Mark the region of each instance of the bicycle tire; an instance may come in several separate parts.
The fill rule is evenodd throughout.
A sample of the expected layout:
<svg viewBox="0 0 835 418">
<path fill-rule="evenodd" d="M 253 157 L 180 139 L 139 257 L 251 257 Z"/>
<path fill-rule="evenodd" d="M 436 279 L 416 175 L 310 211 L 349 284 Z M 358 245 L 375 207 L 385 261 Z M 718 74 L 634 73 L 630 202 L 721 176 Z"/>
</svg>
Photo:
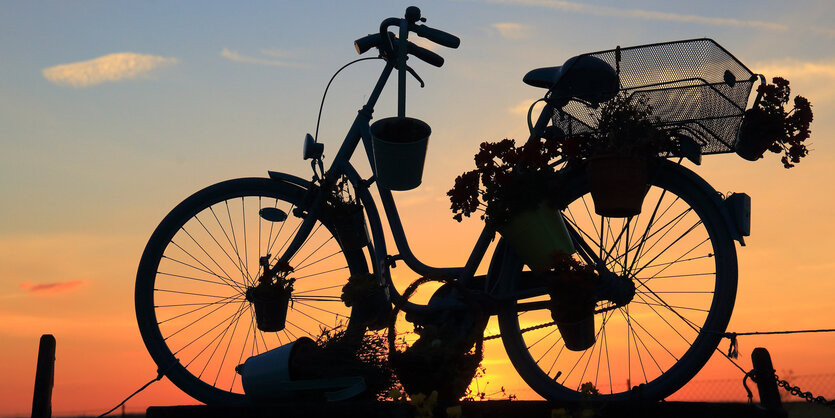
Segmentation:
<svg viewBox="0 0 835 418">
<path fill-rule="evenodd" d="M 302 220 L 292 214 L 306 191 L 300 186 L 264 178 L 241 178 L 218 183 L 195 193 L 178 205 L 165 217 L 149 239 L 138 267 L 135 292 L 135 305 L 138 324 L 145 346 L 161 371 L 179 388 L 197 400 L 207 404 L 233 404 L 248 403 L 235 368 L 247 358 L 304 336 L 316 339 L 323 329 L 349 323 L 353 312 L 340 301 L 341 289 L 350 275 L 369 272 L 364 248 L 343 250 L 334 236 L 330 219 L 319 219 L 305 243 L 289 262 L 296 270 L 290 275 L 296 279 L 284 331 L 263 333 L 255 325 L 254 310 L 245 297 L 246 288 L 256 283 L 259 272 L 259 257 L 270 253 L 273 265 Z M 267 207 L 280 209 L 287 215 L 283 222 L 267 221 L 258 212 Z"/>
<path fill-rule="evenodd" d="M 737 265 L 736 250 L 712 188 L 682 166 L 660 159 L 653 169 L 650 188 L 640 215 L 622 220 L 603 218 L 593 213 L 585 170 L 578 170 L 566 176 L 567 180 L 558 191 L 560 207 L 565 217 L 618 274 L 635 274 L 636 295 L 628 305 L 604 312 L 606 302 L 599 302 L 595 316 L 595 344 L 582 352 L 564 350 L 560 334 L 547 309 L 518 312 L 519 301 L 501 308 L 498 318 L 503 342 L 512 364 L 533 390 L 548 400 L 583 400 L 583 383 L 591 382 L 599 393 L 595 400 L 660 400 L 680 389 L 705 365 L 718 345 L 732 313 L 737 288 Z M 637 241 L 617 240 L 623 230 L 654 231 L 641 232 Z M 508 247 L 502 256 L 506 265 L 522 266 L 515 254 Z M 518 270 L 500 280 L 509 280 L 511 289 L 520 287 Z M 535 324 L 542 327 L 529 331 Z M 631 253 L 630 258 L 619 258 Z"/>
</svg>

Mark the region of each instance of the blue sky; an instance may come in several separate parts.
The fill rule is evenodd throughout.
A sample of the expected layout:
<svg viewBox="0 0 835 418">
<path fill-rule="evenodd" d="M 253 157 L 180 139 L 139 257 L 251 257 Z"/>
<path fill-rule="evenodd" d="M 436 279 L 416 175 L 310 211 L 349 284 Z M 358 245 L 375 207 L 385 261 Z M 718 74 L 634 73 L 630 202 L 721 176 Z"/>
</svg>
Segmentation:
<svg viewBox="0 0 835 418">
<path fill-rule="evenodd" d="M 222 179 L 266 175 L 267 170 L 287 171 L 307 178 L 310 167 L 300 159 L 303 135 L 314 130 L 323 88 L 335 70 L 356 57 L 352 40 L 377 30 L 382 18 L 401 15 L 410 1 L 258 1 L 236 2 L 202 1 L 8 1 L 0 7 L 0 301 L 0 335 L 9 347 L 0 354 L 12 362 L 29 361 L 11 352 L 32 352 L 37 336 L 48 326 L 78 337 L 77 352 L 90 343 L 113 348 L 100 360 L 107 369 L 125 354 L 149 363 L 134 325 L 132 302 L 133 276 L 146 239 L 167 211 L 192 192 Z M 478 222 L 454 223 L 444 194 L 457 174 L 469 168 L 480 141 L 525 136 L 523 111 L 545 92 L 522 84 L 521 78 L 529 69 L 560 64 L 578 53 L 653 42 L 700 37 L 714 38 L 755 72 L 789 78 L 795 93 L 807 96 L 815 107 L 811 155 L 793 170 L 783 170 L 776 155 L 752 164 L 732 155 L 709 157 L 696 170 L 721 192 L 747 191 L 754 200 L 754 233 L 741 253 L 742 278 L 734 326 L 749 328 L 768 311 L 754 300 L 752 289 L 781 295 L 769 309 L 807 319 L 800 327 L 832 324 L 831 254 L 835 249 L 830 211 L 835 197 L 816 190 L 833 175 L 835 119 L 835 4 L 831 1 L 636 1 L 476 0 L 472 1 L 426 1 L 419 4 L 429 25 L 461 36 L 460 49 L 435 48 L 447 61 L 441 69 L 411 61 L 428 85 L 423 90 L 410 80 L 408 114 L 426 120 L 433 128 L 423 187 L 398 195 L 409 228 L 429 227 L 456 232 L 443 239 L 450 257 L 464 257 L 478 230 Z M 359 63 L 343 72 L 330 87 L 319 138 L 333 153 L 383 66 L 374 61 Z M 377 106 L 376 118 L 395 114 L 391 90 Z M 426 238 L 413 243 L 418 256 L 439 244 Z M 144 374 L 113 390 L 128 393 Z M 48 297 L 35 297 L 36 289 L 64 290 Z M 14 390 L 2 385 L 4 399 L 13 399 Z M 31 378 L 28 368 L 20 370 L 22 382 Z M 85 406 L 95 411 L 110 399 Z M 79 368 L 93 365 L 73 356 Z M 0 416 L 29 407 L 19 407 L 0 411 Z M 835 372 L 831 358 L 823 366 Z M 13 323 L 37 324 L 25 329 Z"/>
<path fill-rule="evenodd" d="M 136 187 L 185 186 L 236 175 L 256 175 L 288 164 L 298 168 L 296 158 L 304 132 L 314 130 L 315 114 L 325 82 L 336 68 L 354 57 L 351 40 L 374 31 L 382 17 L 401 13 L 406 3 L 390 2 L 28 2 L 6 2 L 0 21 L 2 51 L 0 101 L 3 120 L 2 190 L 6 196 L 19 195 L 17 211 L 42 211 L 32 188 L 44 187 L 54 198 L 78 201 L 79 212 L 93 209 L 80 202 L 101 199 L 97 206 L 131 201 Z M 816 63 L 826 67 L 831 92 L 834 32 L 829 21 L 833 7 L 827 2 L 677 2 L 661 1 L 585 3 L 541 0 L 430 2 L 421 5 L 431 25 L 459 34 L 463 40 L 460 50 L 437 50 L 448 59 L 442 70 L 419 63 L 414 66 L 429 84 L 422 92 L 410 85 L 410 111 L 434 125 L 437 140 L 450 150 L 438 165 L 456 168 L 438 177 L 449 178 L 475 144 L 486 137 L 521 136 L 522 118 L 506 109 L 521 108 L 542 93 L 518 82 L 529 68 L 559 64 L 576 53 L 658 41 L 706 36 L 714 38 L 751 67 Z M 324 115 L 323 142 L 336 142 L 370 88 L 378 64 L 364 62 L 345 72 L 333 87 Z M 104 56 L 112 60 L 103 80 L 71 81 L 45 77 L 47 69 L 73 63 L 85 63 Z M 0 231 L 40 228 L 53 220 L 45 216 L 0 223 Z M 119 53 L 137 54 L 131 68 L 115 66 Z M 394 113 L 389 101 L 378 106 L 378 116 Z M 65 219 L 50 228 L 68 228 L 72 223 Z M 121 215 L 111 211 L 112 221 L 117 224 Z M 82 185 L 97 183 L 91 191 Z M 74 181 L 77 187 L 58 183 Z"/>
</svg>

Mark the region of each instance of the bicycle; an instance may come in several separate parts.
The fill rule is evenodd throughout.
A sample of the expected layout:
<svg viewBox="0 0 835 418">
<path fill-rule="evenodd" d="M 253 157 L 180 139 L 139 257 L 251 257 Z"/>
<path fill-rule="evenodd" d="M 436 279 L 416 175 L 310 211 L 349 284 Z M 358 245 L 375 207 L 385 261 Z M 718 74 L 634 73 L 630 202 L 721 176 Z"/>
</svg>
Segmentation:
<svg viewBox="0 0 835 418">
<path fill-rule="evenodd" d="M 617 67 L 621 92 L 649 94 L 666 127 L 682 135 L 681 152 L 655 156 L 642 215 L 626 218 L 596 216 L 589 207 L 589 184 L 582 167 L 562 166 L 560 187 L 542 191 L 555 195 L 579 257 L 607 278 L 600 287 L 633 286 L 627 302 L 600 299 L 595 312 L 596 342 L 583 351 L 566 351 L 549 312 L 547 289 L 501 238 L 493 247 L 496 231 L 485 225 L 463 267 L 433 267 L 423 263 L 411 252 L 391 190 L 377 185 L 380 202 L 398 254 L 389 254 L 378 204 L 371 192 L 378 179 L 375 173 L 363 178 L 349 161 L 360 145 L 376 171 L 370 127 L 374 106 L 394 70 L 398 72 L 398 116 L 405 116 L 405 83 L 408 72 L 420 79 L 406 63 L 407 54 L 440 68 L 442 57 L 407 40 L 410 32 L 446 47 L 457 48 L 459 38 L 425 25 L 418 9 L 410 6 L 404 18 L 385 18 L 378 32 L 355 41 L 359 54 L 375 48 L 386 63 L 367 101 L 360 110 L 327 171 L 322 166 L 323 145 L 307 134 L 303 157 L 312 162 L 312 180 L 270 170 L 268 178 L 241 178 L 214 184 L 185 199 L 165 217 L 150 238 L 139 263 L 135 293 L 137 319 L 145 345 L 162 372 L 183 391 L 203 403 L 227 404 L 247 402 L 234 367 L 247 358 L 342 322 L 358 328 L 357 311 L 342 304 L 340 292 L 349 275 L 373 274 L 386 288 L 385 306 L 396 304 L 409 314 L 430 315 L 444 309 L 466 309 L 467 304 L 420 305 L 405 301 L 392 282 L 390 270 L 398 261 L 422 276 L 442 278 L 477 300 L 482 313 L 497 316 L 503 344 L 514 367 L 534 391 L 549 400 L 580 399 L 580 386 L 589 380 L 600 390 L 600 400 L 663 399 L 684 385 L 703 367 L 717 347 L 730 318 L 736 294 L 737 263 L 735 243 L 748 234 L 746 195 L 725 198 L 681 162 L 685 157 L 697 162 L 702 154 L 731 152 L 756 75 L 714 41 L 705 39 L 670 42 L 583 54 Z M 541 136 L 555 125 L 565 132 L 594 130 L 589 115 L 598 107 L 587 98 L 595 83 L 582 84 L 572 66 L 581 61 L 577 56 L 563 66 L 534 70 L 525 77 L 526 83 L 547 89 L 544 106 L 530 133 Z M 284 282 L 289 293 L 284 320 L 277 331 L 262 331 L 253 306 L 251 291 L 265 276 Z M 361 209 L 348 218 L 332 210 L 339 189 L 349 187 Z M 485 277 L 475 274 L 492 245 L 493 253 Z"/>
</svg>

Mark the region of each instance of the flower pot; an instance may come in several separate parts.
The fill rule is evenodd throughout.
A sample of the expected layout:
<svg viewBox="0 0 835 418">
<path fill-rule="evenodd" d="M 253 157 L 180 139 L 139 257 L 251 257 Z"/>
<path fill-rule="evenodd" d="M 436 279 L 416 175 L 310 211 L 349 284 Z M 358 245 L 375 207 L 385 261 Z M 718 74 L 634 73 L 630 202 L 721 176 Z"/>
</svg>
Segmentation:
<svg viewBox="0 0 835 418">
<path fill-rule="evenodd" d="M 376 289 L 353 304 L 352 313 L 353 318 L 366 326 L 369 330 L 376 331 L 381 330 L 387 327 L 390 316 L 392 310 L 392 306 L 385 289 L 383 287 Z"/>
<path fill-rule="evenodd" d="M 337 215 L 333 217 L 336 231 L 336 237 L 344 251 L 364 247 L 370 243 L 370 238 L 366 223 L 362 205 L 356 204 L 347 207 L 345 211 L 340 211 Z"/>
<path fill-rule="evenodd" d="M 275 332 L 284 329 L 290 297 L 290 292 L 286 292 L 273 297 L 260 297 L 254 294 L 250 296 L 254 307 L 257 326 L 259 330 L 267 332 Z"/>
<path fill-rule="evenodd" d="M 392 117 L 376 121 L 370 127 L 374 157 L 375 171 L 378 187 L 391 190 L 410 190 L 420 186 L 422 179 L 422 174 L 431 130 L 428 124 L 418 119 Z"/>
<path fill-rule="evenodd" d="M 454 356 L 445 355 L 441 352 L 418 353 L 408 350 L 404 352 L 395 352 L 390 355 L 390 360 L 397 376 L 405 391 L 412 397 L 420 393 L 427 395 L 434 391 L 438 392 L 438 403 L 443 404 L 450 404 L 454 403 L 464 396 L 478 369 L 481 359 L 481 355 L 470 353 Z"/>
<path fill-rule="evenodd" d="M 735 152 L 744 159 L 750 161 L 755 161 L 762 158 L 770 143 L 774 141 L 769 137 L 768 132 L 775 132 L 779 127 L 772 126 L 774 123 L 762 109 L 756 108 L 746 110 L 734 147 Z"/>
<path fill-rule="evenodd" d="M 591 195 L 595 208 L 595 213 L 602 216 L 611 217 L 628 217 L 640 214 L 644 198 L 648 189 L 648 160 L 629 156 L 611 154 L 592 157 L 588 162 L 587 171 Z"/>
<path fill-rule="evenodd" d="M 555 320 L 564 342 L 566 348 L 573 351 L 583 351 L 593 346 L 596 340 L 595 335 L 594 315 L 593 312 L 589 315 L 573 321 L 563 321 Z"/>
<path fill-rule="evenodd" d="M 560 212 L 542 203 L 537 209 L 522 212 L 513 216 L 509 222 L 498 227 L 498 231 L 528 266 L 533 270 L 548 270 L 554 262 L 554 254 L 558 252 L 569 254 L 575 253 L 573 244 L 563 220 Z"/>
</svg>

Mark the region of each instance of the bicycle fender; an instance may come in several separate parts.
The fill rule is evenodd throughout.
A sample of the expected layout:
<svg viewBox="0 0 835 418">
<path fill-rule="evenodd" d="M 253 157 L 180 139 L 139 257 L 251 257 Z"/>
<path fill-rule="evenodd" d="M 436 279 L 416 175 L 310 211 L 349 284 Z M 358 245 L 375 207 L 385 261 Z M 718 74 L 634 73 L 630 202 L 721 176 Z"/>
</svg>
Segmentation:
<svg viewBox="0 0 835 418">
<path fill-rule="evenodd" d="M 745 246 L 744 237 L 750 234 L 750 228 L 745 228 L 744 225 L 740 225 L 736 220 L 746 217 L 746 215 L 738 212 L 735 208 L 742 205 L 728 204 L 724 197 L 702 178 L 692 171 L 687 168 L 669 161 L 665 161 L 661 164 L 667 165 L 666 169 L 678 171 L 686 180 L 692 183 L 698 190 L 702 190 L 706 192 L 704 197 L 712 202 L 719 212 L 720 212 L 732 239 L 738 241 L 741 246 Z M 750 219 L 750 198 L 748 201 L 748 213 L 747 217 Z"/>
<path fill-rule="evenodd" d="M 311 182 L 302 178 L 290 174 L 279 172 L 272 171 L 268 171 L 268 174 L 271 179 L 294 185 L 306 190 L 311 189 Z"/>
</svg>

